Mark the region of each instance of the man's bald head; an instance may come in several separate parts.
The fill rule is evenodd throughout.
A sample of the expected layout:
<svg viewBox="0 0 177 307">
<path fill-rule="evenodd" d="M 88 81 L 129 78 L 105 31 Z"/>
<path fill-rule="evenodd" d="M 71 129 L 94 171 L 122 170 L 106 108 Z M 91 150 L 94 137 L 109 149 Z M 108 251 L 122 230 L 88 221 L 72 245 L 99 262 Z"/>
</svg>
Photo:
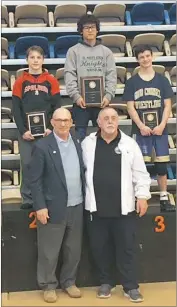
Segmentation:
<svg viewBox="0 0 177 307">
<path fill-rule="evenodd" d="M 56 109 L 53 114 L 52 118 L 55 119 L 62 117 L 64 117 L 68 119 L 71 119 L 71 115 L 70 110 L 69 112 L 66 108 L 62 107 L 57 109 Z"/>
<path fill-rule="evenodd" d="M 71 114 L 66 108 L 62 107 L 57 109 L 56 109 L 53 114 L 51 121 L 51 123 L 53 127 L 55 133 L 60 137 L 66 140 L 68 138 L 70 129 L 72 126 L 73 120 L 72 122 Z"/>
</svg>

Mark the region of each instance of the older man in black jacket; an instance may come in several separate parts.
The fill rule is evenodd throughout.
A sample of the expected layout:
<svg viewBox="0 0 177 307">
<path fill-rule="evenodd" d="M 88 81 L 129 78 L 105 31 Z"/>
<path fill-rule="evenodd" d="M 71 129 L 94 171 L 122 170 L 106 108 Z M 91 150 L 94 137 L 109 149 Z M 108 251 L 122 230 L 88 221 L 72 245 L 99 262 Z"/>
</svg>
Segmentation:
<svg viewBox="0 0 177 307">
<path fill-rule="evenodd" d="M 37 277 L 39 285 L 44 291 L 44 300 L 47 302 L 55 302 L 57 298 L 55 290 L 58 284 L 55 274 L 59 254 L 62 244 L 63 263 L 60 274 L 60 282 L 61 288 L 67 292 L 72 297 L 81 297 L 80 291 L 75 285 L 76 274 L 81 252 L 82 227 L 83 217 L 84 181 L 84 167 L 82 159 L 81 147 L 78 140 L 71 136 L 70 129 L 72 125 L 72 121 L 70 112 L 63 108 L 59 108 L 54 113 L 51 122 L 53 129 L 53 133 L 43 139 L 40 139 L 34 146 L 30 168 L 30 178 L 32 195 L 37 218 L 38 256 L 38 260 Z"/>
</svg>

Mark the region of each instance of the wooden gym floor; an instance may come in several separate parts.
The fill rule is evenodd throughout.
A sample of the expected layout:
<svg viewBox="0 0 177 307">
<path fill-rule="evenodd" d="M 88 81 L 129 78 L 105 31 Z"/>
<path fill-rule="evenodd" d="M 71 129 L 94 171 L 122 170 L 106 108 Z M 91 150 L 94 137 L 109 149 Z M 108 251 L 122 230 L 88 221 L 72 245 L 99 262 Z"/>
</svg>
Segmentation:
<svg viewBox="0 0 177 307">
<path fill-rule="evenodd" d="M 60 290 L 57 290 L 58 298 L 57 302 L 52 304 L 45 303 L 43 300 L 41 291 L 30 291 L 7 293 L 2 293 L 2 306 L 24 306 L 22 307 L 31 306 L 93 306 L 142 306 L 176 306 L 176 282 L 164 282 L 162 283 L 154 283 L 140 284 L 141 293 L 142 293 L 145 299 L 144 302 L 136 304 L 131 302 L 123 296 L 122 291 L 120 286 L 117 286 L 116 291 L 112 292 L 112 297 L 108 299 L 100 299 L 96 298 L 96 288 L 82 288 L 82 298 L 78 299 L 72 299 L 68 297 L 65 293 Z"/>
</svg>

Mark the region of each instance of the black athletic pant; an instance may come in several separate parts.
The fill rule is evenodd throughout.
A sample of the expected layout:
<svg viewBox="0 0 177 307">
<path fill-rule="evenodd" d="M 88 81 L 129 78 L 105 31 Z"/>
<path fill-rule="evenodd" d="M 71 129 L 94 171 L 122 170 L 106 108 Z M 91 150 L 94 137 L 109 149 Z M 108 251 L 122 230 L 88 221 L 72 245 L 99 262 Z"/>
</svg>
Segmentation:
<svg viewBox="0 0 177 307">
<path fill-rule="evenodd" d="M 125 290 L 137 289 L 139 287 L 137 282 L 136 275 L 136 260 L 135 262 L 136 255 L 135 251 L 136 247 L 136 229 L 137 217 L 135 212 L 132 213 L 126 216 L 122 216 L 118 218 L 104 218 L 98 217 L 96 213 L 92 214 L 92 218 L 88 211 L 85 211 L 86 220 L 91 250 L 98 272 L 99 276 L 100 284 L 109 284 L 115 286 L 116 283 L 112 276 L 111 271 L 111 265 L 113 260 L 116 259 L 116 267 L 120 274 L 120 280 L 122 285 Z M 115 250 L 115 255 L 113 255 L 113 250 Z"/>
</svg>

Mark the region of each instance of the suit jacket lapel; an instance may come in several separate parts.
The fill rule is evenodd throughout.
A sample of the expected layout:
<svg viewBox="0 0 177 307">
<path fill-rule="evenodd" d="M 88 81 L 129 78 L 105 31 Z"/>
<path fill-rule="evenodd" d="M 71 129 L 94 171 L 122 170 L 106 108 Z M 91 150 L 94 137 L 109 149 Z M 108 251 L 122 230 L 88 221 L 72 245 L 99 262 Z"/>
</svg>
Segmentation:
<svg viewBox="0 0 177 307">
<path fill-rule="evenodd" d="M 83 167 L 82 152 L 80 142 L 80 140 L 75 138 L 75 137 L 72 136 L 73 141 L 75 145 L 79 160 L 81 170 L 82 172 Z"/>
<path fill-rule="evenodd" d="M 49 143 L 49 152 L 51 157 L 53 161 L 59 176 L 65 188 L 67 189 L 66 180 L 63 167 L 61 156 L 56 140 L 53 134 L 53 133 L 50 134 Z"/>
<path fill-rule="evenodd" d="M 84 163 L 82 157 L 82 151 L 80 143 L 80 140 L 78 139 L 74 136 L 72 136 L 73 141 L 75 145 L 79 160 L 80 165 L 81 179 L 82 179 L 83 193 L 85 190 L 85 177 L 84 170 L 85 168 Z"/>
</svg>

